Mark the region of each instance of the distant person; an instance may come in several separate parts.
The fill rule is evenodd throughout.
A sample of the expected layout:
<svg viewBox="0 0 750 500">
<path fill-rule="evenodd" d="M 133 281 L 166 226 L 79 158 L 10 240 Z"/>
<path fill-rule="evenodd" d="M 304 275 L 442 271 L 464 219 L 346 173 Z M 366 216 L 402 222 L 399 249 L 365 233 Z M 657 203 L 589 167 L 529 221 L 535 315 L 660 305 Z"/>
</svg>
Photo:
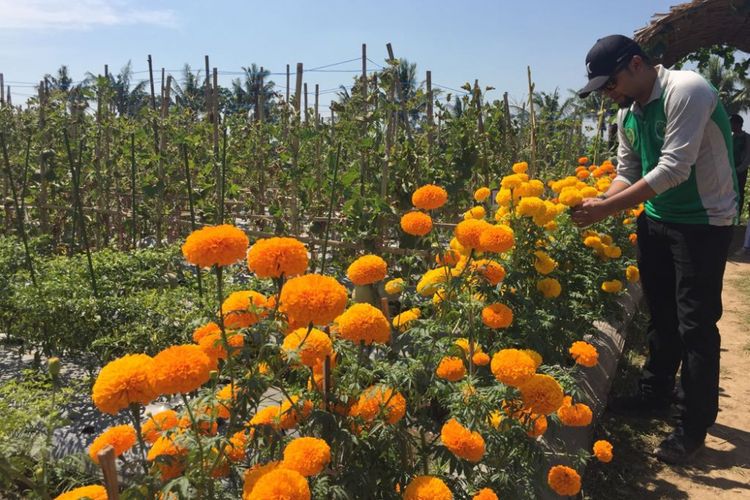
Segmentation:
<svg viewBox="0 0 750 500">
<path fill-rule="evenodd" d="M 739 199 L 739 214 L 741 217 L 744 207 L 744 197 L 745 189 L 748 173 L 748 168 L 750 165 L 750 134 L 743 131 L 743 127 L 744 119 L 738 114 L 731 114 L 730 121 L 732 133 L 735 166 L 738 181 L 740 198 Z"/>
<path fill-rule="evenodd" d="M 613 35 L 597 40 L 585 59 L 589 82 L 579 93 L 582 98 L 597 90 L 618 104 L 618 158 L 617 175 L 607 192 L 600 197 L 586 200 L 570 214 L 577 225 L 585 227 L 643 202 L 646 208 L 637 220 L 638 260 L 643 291 L 650 315 L 648 326 L 648 355 L 635 395 L 610 398 L 611 411 L 633 415 L 650 416 L 667 414 L 672 401 L 678 368 L 682 365 L 680 380 L 679 421 L 674 430 L 654 451 L 655 456 L 667 463 L 686 463 L 703 447 L 707 430 L 715 421 L 718 411 L 720 339 L 717 323 L 722 313 L 721 293 L 726 262 L 737 214 L 738 195 L 729 120 L 716 92 L 704 78 L 692 71 L 669 70 L 660 65 L 654 66 L 638 44 L 626 36 Z"/>
</svg>

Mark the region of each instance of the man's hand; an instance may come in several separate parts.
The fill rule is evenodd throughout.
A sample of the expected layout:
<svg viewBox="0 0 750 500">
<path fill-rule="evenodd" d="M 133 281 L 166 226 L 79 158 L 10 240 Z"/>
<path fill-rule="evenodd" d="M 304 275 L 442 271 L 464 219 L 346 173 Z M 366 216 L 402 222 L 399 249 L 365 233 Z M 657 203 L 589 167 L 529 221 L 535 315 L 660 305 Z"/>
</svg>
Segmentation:
<svg viewBox="0 0 750 500">
<path fill-rule="evenodd" d="M 571 217 L 574 223 L 580 227 L 586 227 L 602 220 L 613 213 L 606 200 L 598 198 L 589 198 L 584 200 L 582 204 L 571 208 Z"/>
</svg>

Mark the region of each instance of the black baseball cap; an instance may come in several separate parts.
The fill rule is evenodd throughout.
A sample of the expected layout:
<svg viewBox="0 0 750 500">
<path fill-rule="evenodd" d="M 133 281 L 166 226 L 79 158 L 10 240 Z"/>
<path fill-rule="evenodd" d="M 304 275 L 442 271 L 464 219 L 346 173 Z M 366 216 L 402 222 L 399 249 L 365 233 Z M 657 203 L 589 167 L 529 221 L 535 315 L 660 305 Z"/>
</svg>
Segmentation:
<svg viewBox="0 0 750 500">
<path fill-rule="evenodd" d="M 618 71 L 635 55 L 646 56 L 637 42 L 623 35 L 611 35 L 597 40 L 586 56 L 586 65 L 588 80 L 587 85 L 578 91 L 579 97 L 584 98 L 594 91 L 599 89 Z"/>
</svg>

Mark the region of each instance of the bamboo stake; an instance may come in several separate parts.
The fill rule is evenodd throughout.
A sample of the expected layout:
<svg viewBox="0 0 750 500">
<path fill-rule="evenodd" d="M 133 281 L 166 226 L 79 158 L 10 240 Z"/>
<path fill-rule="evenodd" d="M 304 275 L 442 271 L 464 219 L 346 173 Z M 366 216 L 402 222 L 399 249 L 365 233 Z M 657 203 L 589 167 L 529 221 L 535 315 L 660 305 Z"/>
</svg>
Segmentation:
<svg viewBox="0 0 750 500">
<path fill-rule="evenodd" d="M 308 122 L 308 87 L 306 81 L 303 86 L 304 88 L 303 92 L 304 94 L 304 122 L 307 126 Z"/>
<path fill-rule="evenodd" d="M 434 101 L 432 87 L 431 71 L 427 70 L 426 73 L 427 106 L 428 143 L 428 166 L 431 161 L 431 153 L 433 148 L 434 136 L 433 130 L 434 124 L 434 114 L 433 105 Z"/>
<path fill-rule="evenodd" d="M 303 63 L 297 63 L 296 72 L 295 95 L 294 105 L 295 113 L 295 125 L 297 132 L 293 136 L 292 142 L 293 162 L 294 171 L 296 172 L 298 168 L 299 154 L 299 136 L 298 132 L 300 124 L 301 110 L 300 112 L 303 73 Z M 294 175 L 292 181 L 291 198 L 291 220 L 292 232 L 295 236 L 300 234 L 299 217 L 299 189 L 298 176 Z"/>
<path fill-rule="evenodd" d="M 320 119 L 319 114 L 319 84 L 315 84 L 315 91 L 314 112 L 315 128 L 317 129 L 319 126 Z"/>
<path fill-rule="evenodd" d="M 5 103 L 4 92 L 4 74 L 0 72 L 0 106 L 4 105 Z"/>
<path fill-rule="evenodd" d="M 150 87 L 151 105 L 153 111 L 156 112 L 156 105 L 154 85 L 153 69 L 152 62 L 152 58 L 150 54 L 148 56 L 148 66 Z M 155 116 L 153 121 L 154 143 L 154 148 L 156 153 L 158 154 L 158 146 L 159 142 L 158 137 L 158 131 L 157 124 Z"/>
<path fill-rule="evenodd" d="M 530 66 L 527 66 L 529 97 L 530 123 L 530 145 L 531 149 L 529 171 L 529 176 L 533 177 L 535 173 L 537 165 L 536 164 L 536 120 L 534 110 L 534 90 L 535 86 L 532 81 Z"/>
<path fill-rule="evenodd" d="M 158 151 L 157 176 L 158 182 L 162 190 L 157 196 L 156 201 L 156 241 L 157 247 L 161 245 L 163 233 L 162 228 L 164 204 L 166 191 L 166 178 L 164 166 L 167 146 L 167 135 L 162 129 Z M 161 122 L 163 127 L 169 112 L 170 96 L 172 76 L 168 75 L 164 89 L 161 106 Z"/>
<path fill-rule="evenodd" d="M 221 206 L 223 197 L 223 186 L 222 169 L 219 160 L 219 129 L 218 100 L 218 71 L 216 67 L 213 68 L 213 82 L 212 97 L 211 101 L 212 105 L 213 145 L 213 152 L 216 177 L 216 197 L 217 205 Z M 223 215 L 218 209 L 215 215 L 216 224 L 219 224 Z"/>
<path fill-rule="evenodd" d="M 288 63 L 286 66 L 286 95 L 285 99 L 288 104 L 290 101 L 290 66 Z"/>
<path fill-rule="evenodd" d="M 42 134 L 43 146 L 43 151 L 40 155 L 40 187 L 37 199 L 38 204 L 42 205 L 46 205 L 48 201 L 47 159 L 46 151 L 48 150 L 49 140 L 49 134 L 46 128 L 47 121 L 46 118 L 47 92 L 45 90 L 44 82 L 40 82 L 38 91 L 39 101 L 39 129 Z M 49 214 L 46 208 L 40 208 L 39 212 L 41 233 L 49 234 Z"/>
<path fill-rule="evenodd" d="M 115 461 L 115 453 L 112 445 L 108 445 L 97 453 L 97 457 L 103 474 L 104 482 L 108 500 L 119 500 L 119 489 L 117 473 Z"/>
<path fill-rule="evenodd" d="M 131 133 L 130 138 L 131 179 L 131 199 L 132 221 L 132 249 L 135 249 L 137 245 L 137 210 L 136 187 L 136 172 L 135 149 L 135 140 L 134 133 Z"/>
<path fill-rule="evenodd" d="M 193 200 L 193 196 L 191 178 L 187 148 L 186 144 L 182 142 L 181 149 L 185 172 L 186 185 L 189 205 L 191 229 L 191 233 L 197 229 L 195 212 Z M 194 271 L 196 275 L 198 285 L 199 297 L 203 298 L 202 279 L 202 274 L 199 266 L 194 266 Z"/>
<path fill-rule="evenodd" d="M 332 170 L 331 191 L 328 214 L 321 255 L 321 267 L 320 272 L 325 274 L 325 263 L 327 250 L 329 241 L 330 227 L 330 222 L 332 217 L 334 201 L 335 200 L 337 176 L 338 170 L 339 160 L 342 148 L 342 144 L 338 142 L 337 151 L 335 157 L 333 160 Z"/>
</svg>

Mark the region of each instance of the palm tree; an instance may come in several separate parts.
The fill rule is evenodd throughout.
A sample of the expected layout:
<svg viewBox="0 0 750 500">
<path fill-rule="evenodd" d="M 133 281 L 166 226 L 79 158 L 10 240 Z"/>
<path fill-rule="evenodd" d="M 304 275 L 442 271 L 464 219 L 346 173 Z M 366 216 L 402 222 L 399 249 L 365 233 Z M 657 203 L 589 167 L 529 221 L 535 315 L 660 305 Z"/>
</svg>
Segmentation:
<svg viewBox="0 0 750 500">
<path fill-rule="evenodd" d="M 73 81 L 69 74 L 67 65 L 62 65 L 58 70 L 55 77 L 47 73 L 44 77 L 48 84 L 48 88 L 51 90 L 60 90 L 64 92 L 67 92 L 71 90 Z"/>
<path fill-rule="evenodd" d="M 189 64 L 185 64 L 183 68 L 182 77 L 182 84 L 173 81 L 175 96 L 175 100 L 178 105 L 192 110 L 197 113 L 201 111 L 205 110 L 205 86 L 203 78 L 202 80 L 200 70 L 194 73 Z"/>
<path fill-rule="evenodd" d="M 248 112 L 255 109 L 258 97 L 263 96 L 263 106 L 264 116 L 269 116 L 274 105 L 275 95 L 274 91 L 275 83 L 269 79 L 270 72 L 263 68 L 259 68 L 254 62 L 250 66 L 241 68 L 244 72 L 244 81 L 237 78 L 232 81 L 232 91 L 233 99 L 232 108 L 236 111 Z"/>
<path fill-rule="evenodd" d="M 750 83 L 734 71 L 726 68 L 721 58 L 713 54 L 708 60 L 706 64 L 700 69 L 700 73 L 711 83 L 718 92 L 720 98 L 728 113 L 737 113 L 745 109 L 750 108 L 750 93 L 748 90 Z"/>
</svg>

